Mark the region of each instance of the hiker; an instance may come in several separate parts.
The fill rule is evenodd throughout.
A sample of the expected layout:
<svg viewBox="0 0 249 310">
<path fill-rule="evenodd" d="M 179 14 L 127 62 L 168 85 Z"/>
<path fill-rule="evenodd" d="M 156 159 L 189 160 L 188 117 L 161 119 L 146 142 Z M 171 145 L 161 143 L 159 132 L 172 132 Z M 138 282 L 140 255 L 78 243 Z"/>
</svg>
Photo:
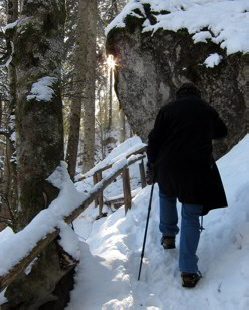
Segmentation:
<svg viewBox="0 0 249 310">
<path fill-rule="evenodd" d="M 227 136 L 227 128 L 215 109 L 201 99 L 201 94 L 198 88 L 192 83 L 185 83 L 178 89 L 175 100 L 163 106 L 158 113 L 154 126 L 148 137 L 148 143 L 147 154 L 148 160 L 146 176 L 148 184 L 152 184 L 154 174 L 159 186 L 160 216 L 160 222 L 159 229 L 162 234 L 161 243 L 165 249 L 175 249 L 175 236 L 179 233 L 176 203 L 177 199 L 182 203 L 179 260 L 179 266 L 181 273 L 183 287 L 194 287 L 202 276 L 197 266 L 198 258 L 196 254 L 199 241 L 201 228 L 198 217 L 206 215 L 212 209 L 227 207 L 226 197 L 218 169 L 212 155 L 212 139 L 219 139 Z"/>
</svg>

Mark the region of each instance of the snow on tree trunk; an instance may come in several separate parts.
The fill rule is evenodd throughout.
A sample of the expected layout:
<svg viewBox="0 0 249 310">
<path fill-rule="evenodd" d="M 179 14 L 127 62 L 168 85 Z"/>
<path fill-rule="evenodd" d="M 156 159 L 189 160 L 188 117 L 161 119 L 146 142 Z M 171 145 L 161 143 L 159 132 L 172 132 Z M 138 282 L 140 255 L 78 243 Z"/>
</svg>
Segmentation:
<svg viewBox="0 0 249 310">
<path fill-rule="evenodd" d="M 84 130 L 84 153 L 83 157 L 84 165 L 84 173 L 91 169 L 94 165 L 95 138 L 95 90 L 96 68 L 96 47 L 97 25 L 97 0 L 87 0 L 88 15 L 88 19 L 86 20 L 88 24 L 87 29 L 88 33 L 87 44 L 86 74 L 86 85 L 85 89 L 84 110 L 83 124 Z"/>
<path fill-rule="evenodd" d="M 13 62 L 16 68 L 17 95 L 16 118 L 16 137 L 17 169 L 19 198 L 18 223 L 20 228 L 24 227 L 41 210 L 47 207 L 57 195 L 59 191 L 45 180 L 55 169 L 63 158 L 63 132 L 62 103 L 60 93 L 60 85 L 61 55 L 63 48 L 63 28 L 65 16 L 64 1 L 44 0 L 24 0 L 23 5 L 23 10 L 16 26 L 15 33 L 13 38 L 14 48 Z M 39 305 L 56 298 L 51 294 L 59 280 L 68 272 L 68 268 L 63 269 L 60 264 L 61 256 L 58 244 L 54 242 L 43 251 L 33 266 L 31 273 L 19 278 L 10 285 L 5 293 L 11 306 L 17 309 L 38 309 Z"/>
</svg>

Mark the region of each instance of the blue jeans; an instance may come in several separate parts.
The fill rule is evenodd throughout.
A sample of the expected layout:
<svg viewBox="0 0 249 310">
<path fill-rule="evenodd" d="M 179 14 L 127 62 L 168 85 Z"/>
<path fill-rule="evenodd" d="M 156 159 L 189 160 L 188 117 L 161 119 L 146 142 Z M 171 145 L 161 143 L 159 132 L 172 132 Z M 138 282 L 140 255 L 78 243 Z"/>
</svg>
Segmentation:
<svg viewBox="0 0 249 310">
<path fill-rule="evenodd" d="M 200 237 L 200 229 L 199 216 L 201 215 L 203 207 L 202 205 L 191 204 L 183 203 L 182 206 L 181 215 L 182 219 L 181 224 L 180 245 L 179 262 L 179 267 L 181 272 L 187 272 L 194 273 L 198 272 L 198 265 L 197 267 L 198 259 L 196 253 Z M 159 191 L 160 205 L 160 221 L 159 228 L 161 232 L 164 236 L 174 236 L 179 233 L 178 222 L 178 215 L 176 205 L 176 198 L 167 196 Z"/>
</svg>

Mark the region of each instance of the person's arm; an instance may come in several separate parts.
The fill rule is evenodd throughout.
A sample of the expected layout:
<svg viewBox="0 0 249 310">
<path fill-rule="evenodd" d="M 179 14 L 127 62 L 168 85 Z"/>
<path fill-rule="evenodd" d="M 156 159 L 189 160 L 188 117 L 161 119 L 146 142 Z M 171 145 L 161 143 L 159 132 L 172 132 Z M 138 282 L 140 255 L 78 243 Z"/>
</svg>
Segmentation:
<svg viewBox="0 0 249 310">
<path fill-rule="evenodd" d="M 151 131 L 148 136 L 148 142 L 147 153 L 148 161 L 152 164 L 156 162 L 159 151 L 162 145 L 164 133 L 165 133 L 165 125 L 164 114 L 162 110 L 163 109 L 161 109 L 158 114 L 155 122 L 154 127 Z"/>
</svg>

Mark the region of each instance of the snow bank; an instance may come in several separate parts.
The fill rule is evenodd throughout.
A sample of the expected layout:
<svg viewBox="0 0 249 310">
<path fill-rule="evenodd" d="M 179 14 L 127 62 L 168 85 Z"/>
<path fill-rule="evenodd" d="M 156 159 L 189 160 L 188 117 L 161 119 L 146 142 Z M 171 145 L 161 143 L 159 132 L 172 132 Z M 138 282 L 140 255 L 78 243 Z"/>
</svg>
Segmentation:
<svg viewBox="0 0 249 310">
<path fill-rule="evenodd" d="M 226 49 L 228 55 L 238 52 L 249 53 L 249 0 L 236 0 L 234 1 L 226 0 L 168 0 L 168 1 L 160 0 L 130 0 L 123 10 L 110 24 L 106 29 L 106 34 L 115 27 L 125 27 L 125 18 L 129 15 L 135 15 L 146 18 L 142 4 L 150 4 L 152 11 L 156 12 L 165 11 L 170 13 L 155 15 L 157 22 L 153 25 L 146 19 L 143 26 L 143 32 L 150 31 L 154 32 L 161 28 L 167 30 L 178 31 L 179 29 L 186 28 L 190 34 L 194 34 L 193 39 L 195 43 L 200 42 L 206 42 L 208 39 Z M 133 12 L 136 9 L 140 10 L 142 16 Z"/>
</svg>

